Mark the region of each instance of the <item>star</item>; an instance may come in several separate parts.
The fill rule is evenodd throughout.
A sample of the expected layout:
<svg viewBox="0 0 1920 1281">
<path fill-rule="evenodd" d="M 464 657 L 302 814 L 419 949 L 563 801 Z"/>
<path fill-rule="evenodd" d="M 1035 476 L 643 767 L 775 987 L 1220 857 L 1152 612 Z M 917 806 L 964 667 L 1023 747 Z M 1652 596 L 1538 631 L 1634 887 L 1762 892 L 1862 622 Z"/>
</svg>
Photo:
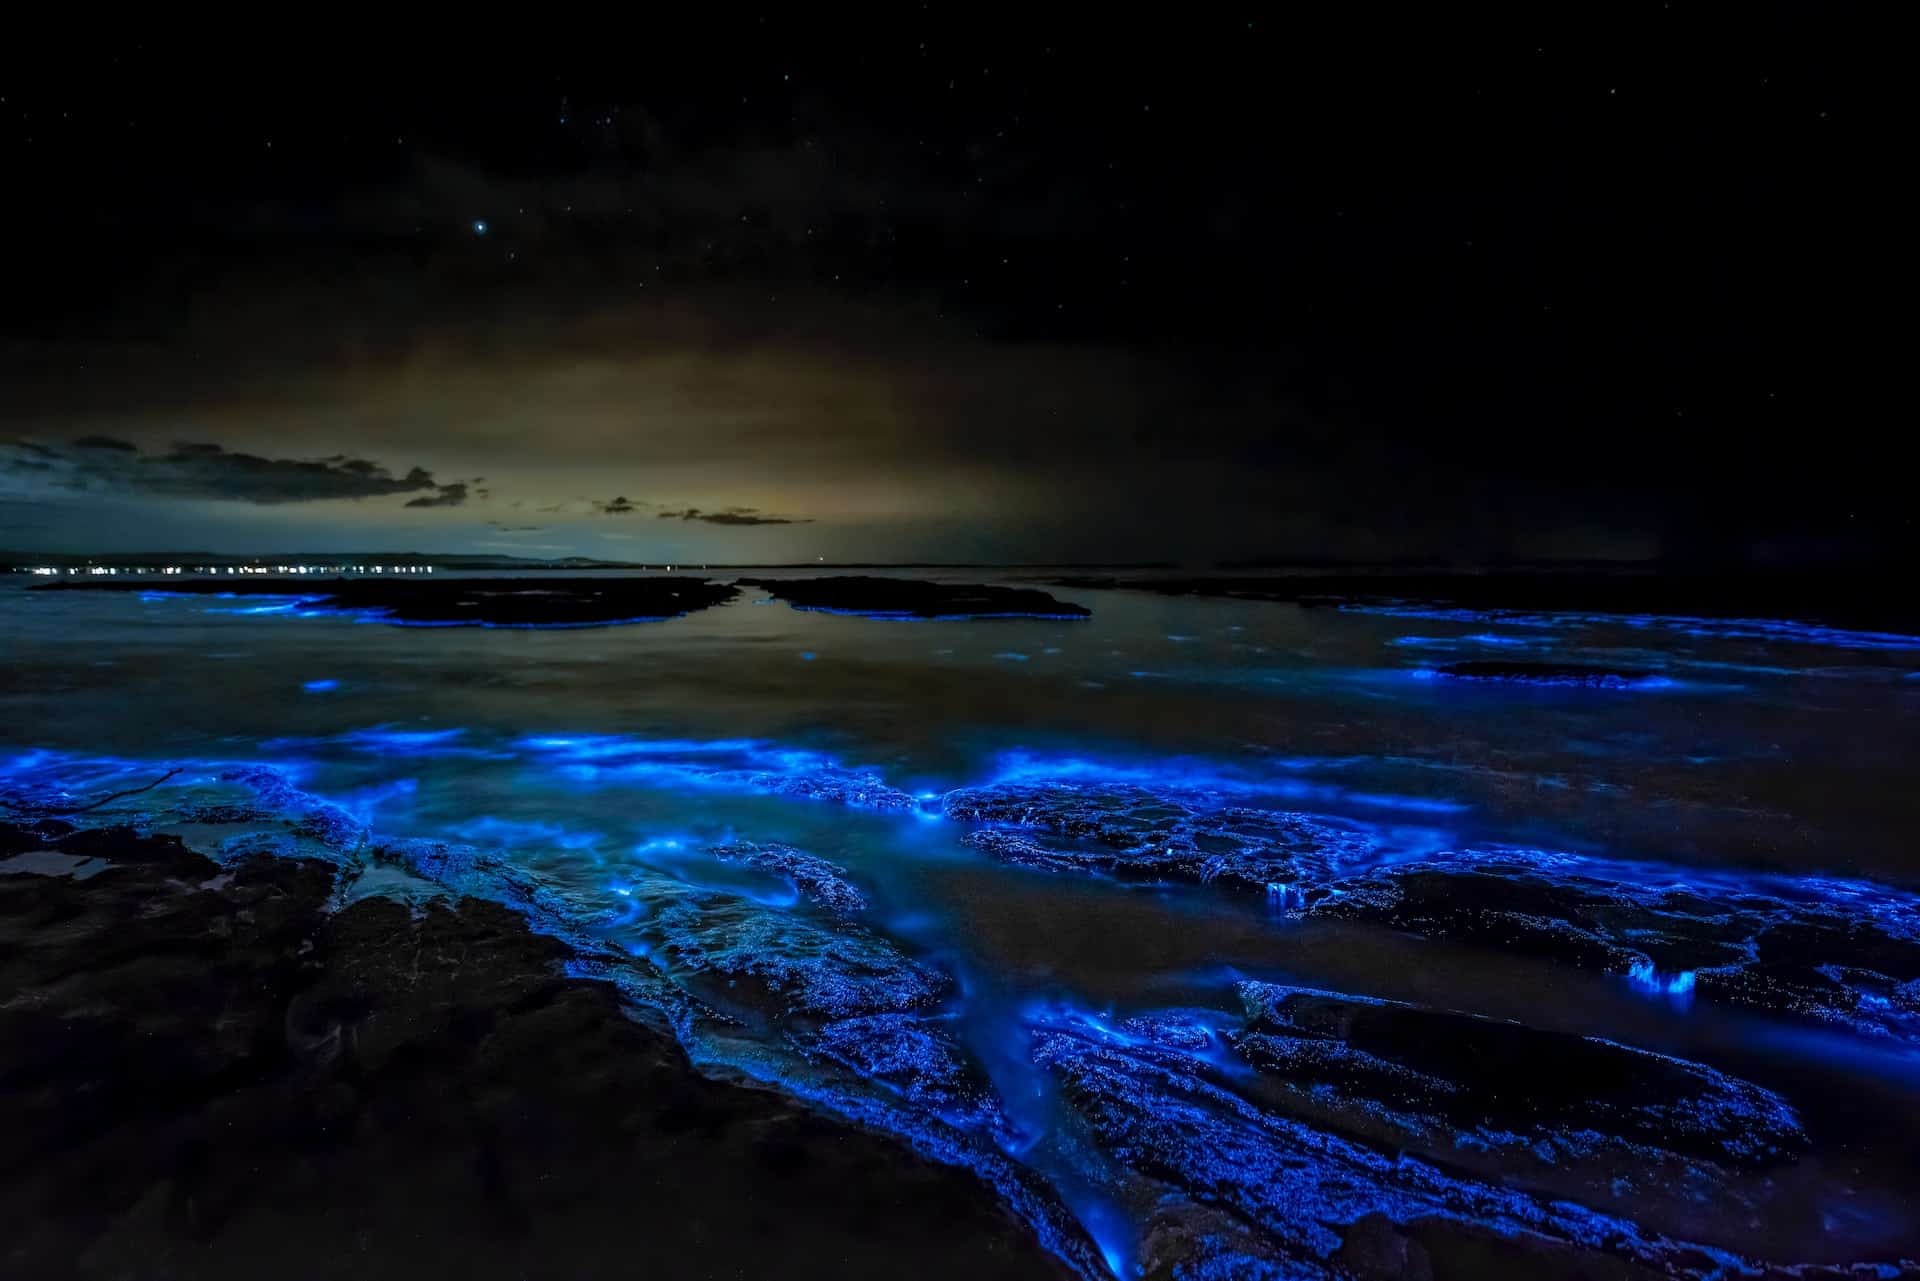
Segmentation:
<svg viewBox="0 0 1920 1281">
<path fill-rule="evenodd" d="M 483 220 L 475 220 L 472 224 L 472 229 L 476 235 L 484 236 L 488 231 L 488 223 Z"/>
</svg>

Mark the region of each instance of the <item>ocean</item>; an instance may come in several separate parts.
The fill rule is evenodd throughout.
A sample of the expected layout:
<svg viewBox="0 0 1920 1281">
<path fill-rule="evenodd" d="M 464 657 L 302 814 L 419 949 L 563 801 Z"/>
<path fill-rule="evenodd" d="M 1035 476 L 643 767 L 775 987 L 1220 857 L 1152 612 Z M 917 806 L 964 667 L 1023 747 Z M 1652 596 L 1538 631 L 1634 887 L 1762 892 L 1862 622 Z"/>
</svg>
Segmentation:
<svg viewBox="0 0 1920 1281">
<path fill-rule="evenodd" d="M 749 588 L 732 602 L 662 622 L 570 630 L 397 627 L 250 600 L 28 590 L 0 585 L 0 759 L 10 794 L 96 799 L 180 772 L 79 818 L 150 825 L 220 857 L 243 830 L 190 808 L 239 800 L 296 814 L 275 849 L 349 868 L 339 900 L 492 895 L 579 949 L 578 974 L 617 985 L 638 1015 L 673 1031 L 697 1071 L 766 1088 L 974 1171 L 1022 1213 L 1018 1185 L 1063 1207 L 1063 1229 L 1034 1214 L 1036 1234 L 1083 1233 L 1110 1272 L 1164 1269 L 1170 1197 L 1230 1221 L 1183 1258 L 1326 1257 L 1337 1248 L 1270 1216 L 1342 1224 L 1426 1196 L 1470 1226 L 1516 1222 L 1558 1240 L 1586 1230 L 1502 1206 L 1515 1194 L 1639 1232 L 1652 1258 L 1674 1241 L 1740 1260 L 1835 1263 L 1920 1256 L 1920 975 L 1906 972 L 1920 918 L 1920 639 L 1699 619 L 1333 607 L 1050 588 L 1092 610 L 1090 619 L 894 620 L 797 610 Z M 1726 1075 L 1789 1111 L 1802 1141 L 1777 1159 L 1709 1152 L 1621 1122 L 1623 1138 L 1564 1100 L 1516 1123 L 1434 1045 L 1494 1033 L 1487 1019 L 1555 1035 L 1542 1045 L 1621 1045 Z M 1225 1142 L 1138 1158 L 1153 1142 L 1115 1119 L 1178 1054 L 1212 1125 L 1247 1108 L 1270 1151 L 1315 1135 L 1430 1164 L 1449 1191 L 1315 1168 L 1307 1202 L 1289 1202 Z M 1349 1002 L 1332 1043 L 1357 1052 L 1369 1009 L 1480 1016 L 1413 1035 L 1396 1025 L 1369 1053 L 1429 1082 L 1413 1092 L 1247 1036 L 1272 992 Z M 1543 887 L 1536 903 L 1414 908 L 1411 876 L 1456 875 Z M 1899 947 L 1781 961 L 1764 950 L 1814 927 L 1866 922 Z M 1604 684 L 1455 679 L 1440 669 L 1473 661 L 1598 666 L 1628 674 Z M 1638 947 L 1638 911 L 1746 948 L 1752 919 L 1779 930 L 1760 948 L 1670 962 L 1707 935 Z M 1290 858 L 1286 876 L 1239 862 L 1253 845 Z"/>
</svg>

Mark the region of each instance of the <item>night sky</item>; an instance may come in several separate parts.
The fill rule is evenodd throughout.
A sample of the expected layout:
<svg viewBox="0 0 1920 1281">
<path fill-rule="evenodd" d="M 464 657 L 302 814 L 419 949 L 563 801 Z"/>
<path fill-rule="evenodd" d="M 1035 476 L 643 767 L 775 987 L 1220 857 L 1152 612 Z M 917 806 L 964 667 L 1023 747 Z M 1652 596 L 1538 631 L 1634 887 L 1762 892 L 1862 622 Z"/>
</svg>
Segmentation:
<svg viewBox="0 0 1920 1281">
<path fill-rule="evenodd" d="M 473 14 L 428 42 L 349 25 L 157 38 L 106 28 L 77 41 L 14 39 L 0 56 L 0 156 L 7 301 L 0 318 L 0 548 L 67 552 L 408 550 L 732 562 L 1595 558 L 1766 563 L 1911 553 L 1912 412 L 1887 393 L 1912 291 L 1898 281 L 1907 141 L 1893 136 L 1891 39 L 1846 5 L 1704 7 L 1680 2 L 1464 12 L 1350 8 L 1340 21 L 1191 5 L 1126 19 L 926 4 L 837 19 L 810 7 L 609 25 L 570 13 Z"/>
</svg>

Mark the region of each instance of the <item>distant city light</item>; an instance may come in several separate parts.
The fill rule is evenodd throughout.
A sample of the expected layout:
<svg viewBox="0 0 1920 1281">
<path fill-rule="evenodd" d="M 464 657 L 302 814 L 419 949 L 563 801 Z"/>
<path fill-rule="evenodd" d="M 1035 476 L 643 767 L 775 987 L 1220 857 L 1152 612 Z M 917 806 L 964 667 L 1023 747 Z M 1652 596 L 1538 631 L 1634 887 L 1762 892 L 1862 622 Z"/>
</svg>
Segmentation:
<svg viewBox="0 0 1920 1281">
<path fill-rule="evenodd" d="M 273 565 L 168 565 L 161 566 L 117 565 L 55 566 L 51 565 L 17 566 L 12 571 L 50 577 L 84 574 L 92 576 L 144 575 L 170 576 L 188 574 L 214 576 L 223 575 L 339 575 L 372 573 L 433 574 L 437 567 L 425 564 L 387 566 L 355 564 L 277 564 Z"/>
</svg>

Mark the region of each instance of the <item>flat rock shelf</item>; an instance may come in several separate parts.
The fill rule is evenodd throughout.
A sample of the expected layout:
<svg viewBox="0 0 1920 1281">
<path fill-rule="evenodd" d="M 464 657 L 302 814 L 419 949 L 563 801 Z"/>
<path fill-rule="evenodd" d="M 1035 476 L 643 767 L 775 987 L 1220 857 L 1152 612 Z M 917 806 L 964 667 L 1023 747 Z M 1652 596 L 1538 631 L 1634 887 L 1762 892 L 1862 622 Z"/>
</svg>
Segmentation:
<svg viewBox="0 0 1920 1281">
<path fill-rule="evenodd" d="M 251 576 L 237 579 L 127 580 L 64 582 L 37 587 L 36 591 L 107 591 L 249 599 L 261 602 L 249 611 L 353 615 L 372 622 L 425 627 L 468 626 L 519 628 L 581 628 L 664 620 L 726 602 L 738 594 L 734 587 L 701 578 L 678 576 L 602 578 L 453 578 L 368 576 L 324 579 Z"/>
<path fill-rule="evenodd" d="M 757 588 L 797 609 L 892 619 L 1025 618 L 1076 620 L 1091 617 L 1091 610 L 1037 589 L 985 584 L 957 584 L 886 577 L 849 575 L 804 579 L 741 578 L 738 586 Z"/>
</svg>

